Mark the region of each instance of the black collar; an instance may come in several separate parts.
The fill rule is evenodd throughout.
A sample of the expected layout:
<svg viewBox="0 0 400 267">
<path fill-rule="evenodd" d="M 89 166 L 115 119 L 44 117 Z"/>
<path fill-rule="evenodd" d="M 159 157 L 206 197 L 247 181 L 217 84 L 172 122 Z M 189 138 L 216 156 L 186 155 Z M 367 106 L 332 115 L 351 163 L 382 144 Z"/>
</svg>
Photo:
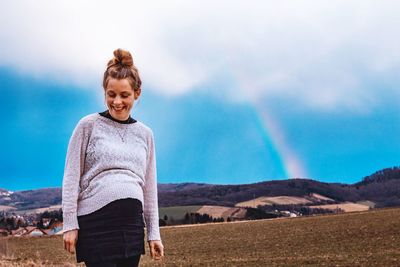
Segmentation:
<svg viewBox="0 0 400 267">
<path fill-rule="evenodd" d="M 125 121 L 118 120 L 114 118 L 110 115 L 109 110 L 107 110 L 103 112 L 99 112 L 100 115 L 104 117 L 108 118 L 116 122 L 124 124 L 131 124 L 136 122 L 135 118 L 134 120 L 130 115 L 128 119 L 124 120 Z"/>
</svg>

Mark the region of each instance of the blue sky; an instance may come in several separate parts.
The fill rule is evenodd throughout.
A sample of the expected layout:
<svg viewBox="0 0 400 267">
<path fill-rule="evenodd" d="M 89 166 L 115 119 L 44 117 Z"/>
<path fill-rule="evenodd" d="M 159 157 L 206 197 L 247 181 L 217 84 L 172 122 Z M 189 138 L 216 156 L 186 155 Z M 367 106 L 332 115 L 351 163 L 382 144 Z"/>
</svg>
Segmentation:
<svg viewBox="0 0 400 267">
<path fill-rule="evenodd" d="M 101 76 L 113 50 L 120 47 L 131 51 L 144 81 L 140 103 L 132 110 L 132 116 L 149 125 L 155 133 L 159 183 L 198 182 L 224 184 L 250 183 L 274 179 L 309 178 L 327 182 L 353 183 L 380 169 L 399 165 L 400 151 L 400 33 L 398 27 L 400 20 L 395 11 L 400 7 L 396 1 L 386 1 L 378 5 L 373 1 L 318 1 L 298 1 L 294 2 L 256 1 L 247 3 L 176 1 L 154 5 L 131 1 L 73 3 L 66 1 L 19 1 L 15 3 L 2 3 L 0 7 L 0 108 L 4 117 L 0 140 L 0 188 L 15 190 L 61 186 L 66 149 L 70 135 L 77 121 L 84 115 L 105 110 L 101 85 Z"/>
</svg>

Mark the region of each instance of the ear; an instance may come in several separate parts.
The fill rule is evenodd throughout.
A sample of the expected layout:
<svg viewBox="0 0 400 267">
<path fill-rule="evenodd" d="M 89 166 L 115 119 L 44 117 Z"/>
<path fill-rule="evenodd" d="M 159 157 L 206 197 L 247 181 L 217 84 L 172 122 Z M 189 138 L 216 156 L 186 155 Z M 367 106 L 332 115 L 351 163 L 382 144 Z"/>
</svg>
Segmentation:
<svg viewBox="0 0 400 267">
<path fill-rule="evenodd" d="M 138 88 L 138 89 L 134 91 L 134 97 L 136 101 L 139 97 L 141 93 L 141 88 Z"/>
</svg>

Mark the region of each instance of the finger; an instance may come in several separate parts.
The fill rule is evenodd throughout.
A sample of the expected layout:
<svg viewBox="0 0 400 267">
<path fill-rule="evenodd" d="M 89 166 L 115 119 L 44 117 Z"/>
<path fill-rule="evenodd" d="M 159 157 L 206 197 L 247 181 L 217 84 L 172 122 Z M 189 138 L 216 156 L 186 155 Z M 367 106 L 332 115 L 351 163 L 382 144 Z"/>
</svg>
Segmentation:
<svg viewBox="0 0 400 267">
<path fill-rule="evenodd" d="M 72 244 L 70 249 L 71 249 L 70 253 L 73 254 L 75 254 L 75 244 Z"/>
<path fill-rule="evenodd" d="M 163 254 L 162 249 L 162 247 L 158 246 L 156 248 L 156 258 L 157 260 L 161 259 Z"/>
<path fill-rule="evenodd" d="M 74 253 L 74 247 L 75 245 L 73 241 L 71 242 L 72 241 L 68 241 L 67 244 L 67 251 L 72 254 Z"/>
<path fill-rule="evenodd" d="M 155 249 L 153 244 L 151 244 L 150 247 L 150 253 L 152 258 L 156 257 L 155 256 Z"/>
<path fill-rule="evenodd" d="M 74 239 L 71 244 L 71 253 L 74 254 L 75 253 L 76 243 L 76 239 Z"/>
<path fill-rule="evenodd" d="M 68 239 L 65 239 L 64 241 L 64 245 L 65 249 L 69 252 L 69 243 L 70 243 Z"/>
<path fill-rule="evenodd" d="M 68 244 L 68 252 L 71 253 L 72 253 L 72 244 L 70 241 Z"/>
</svg>

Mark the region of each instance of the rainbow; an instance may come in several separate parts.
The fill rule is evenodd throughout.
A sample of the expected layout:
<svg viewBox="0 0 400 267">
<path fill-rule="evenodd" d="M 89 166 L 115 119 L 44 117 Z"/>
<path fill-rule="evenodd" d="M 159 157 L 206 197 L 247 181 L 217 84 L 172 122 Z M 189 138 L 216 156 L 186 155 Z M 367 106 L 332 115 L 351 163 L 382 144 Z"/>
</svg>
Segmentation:
<svg viewBox="0 0 400 267">
<path fill-rule="evenodd" d="M 285 139 L 285 135 L 280 126 L 278 122 L 271 117 L 264 106 L 256 103 L 254 106 L 256 110 L 256 114 L 259 116 L 259 120 L 262 125 L 265 132 L 276 151 L 278 155 L 280 160 L 286 176 L 285 178 L 304 178 L 308 177 L 305 169 L 302 163 Z"/>
</svg>

